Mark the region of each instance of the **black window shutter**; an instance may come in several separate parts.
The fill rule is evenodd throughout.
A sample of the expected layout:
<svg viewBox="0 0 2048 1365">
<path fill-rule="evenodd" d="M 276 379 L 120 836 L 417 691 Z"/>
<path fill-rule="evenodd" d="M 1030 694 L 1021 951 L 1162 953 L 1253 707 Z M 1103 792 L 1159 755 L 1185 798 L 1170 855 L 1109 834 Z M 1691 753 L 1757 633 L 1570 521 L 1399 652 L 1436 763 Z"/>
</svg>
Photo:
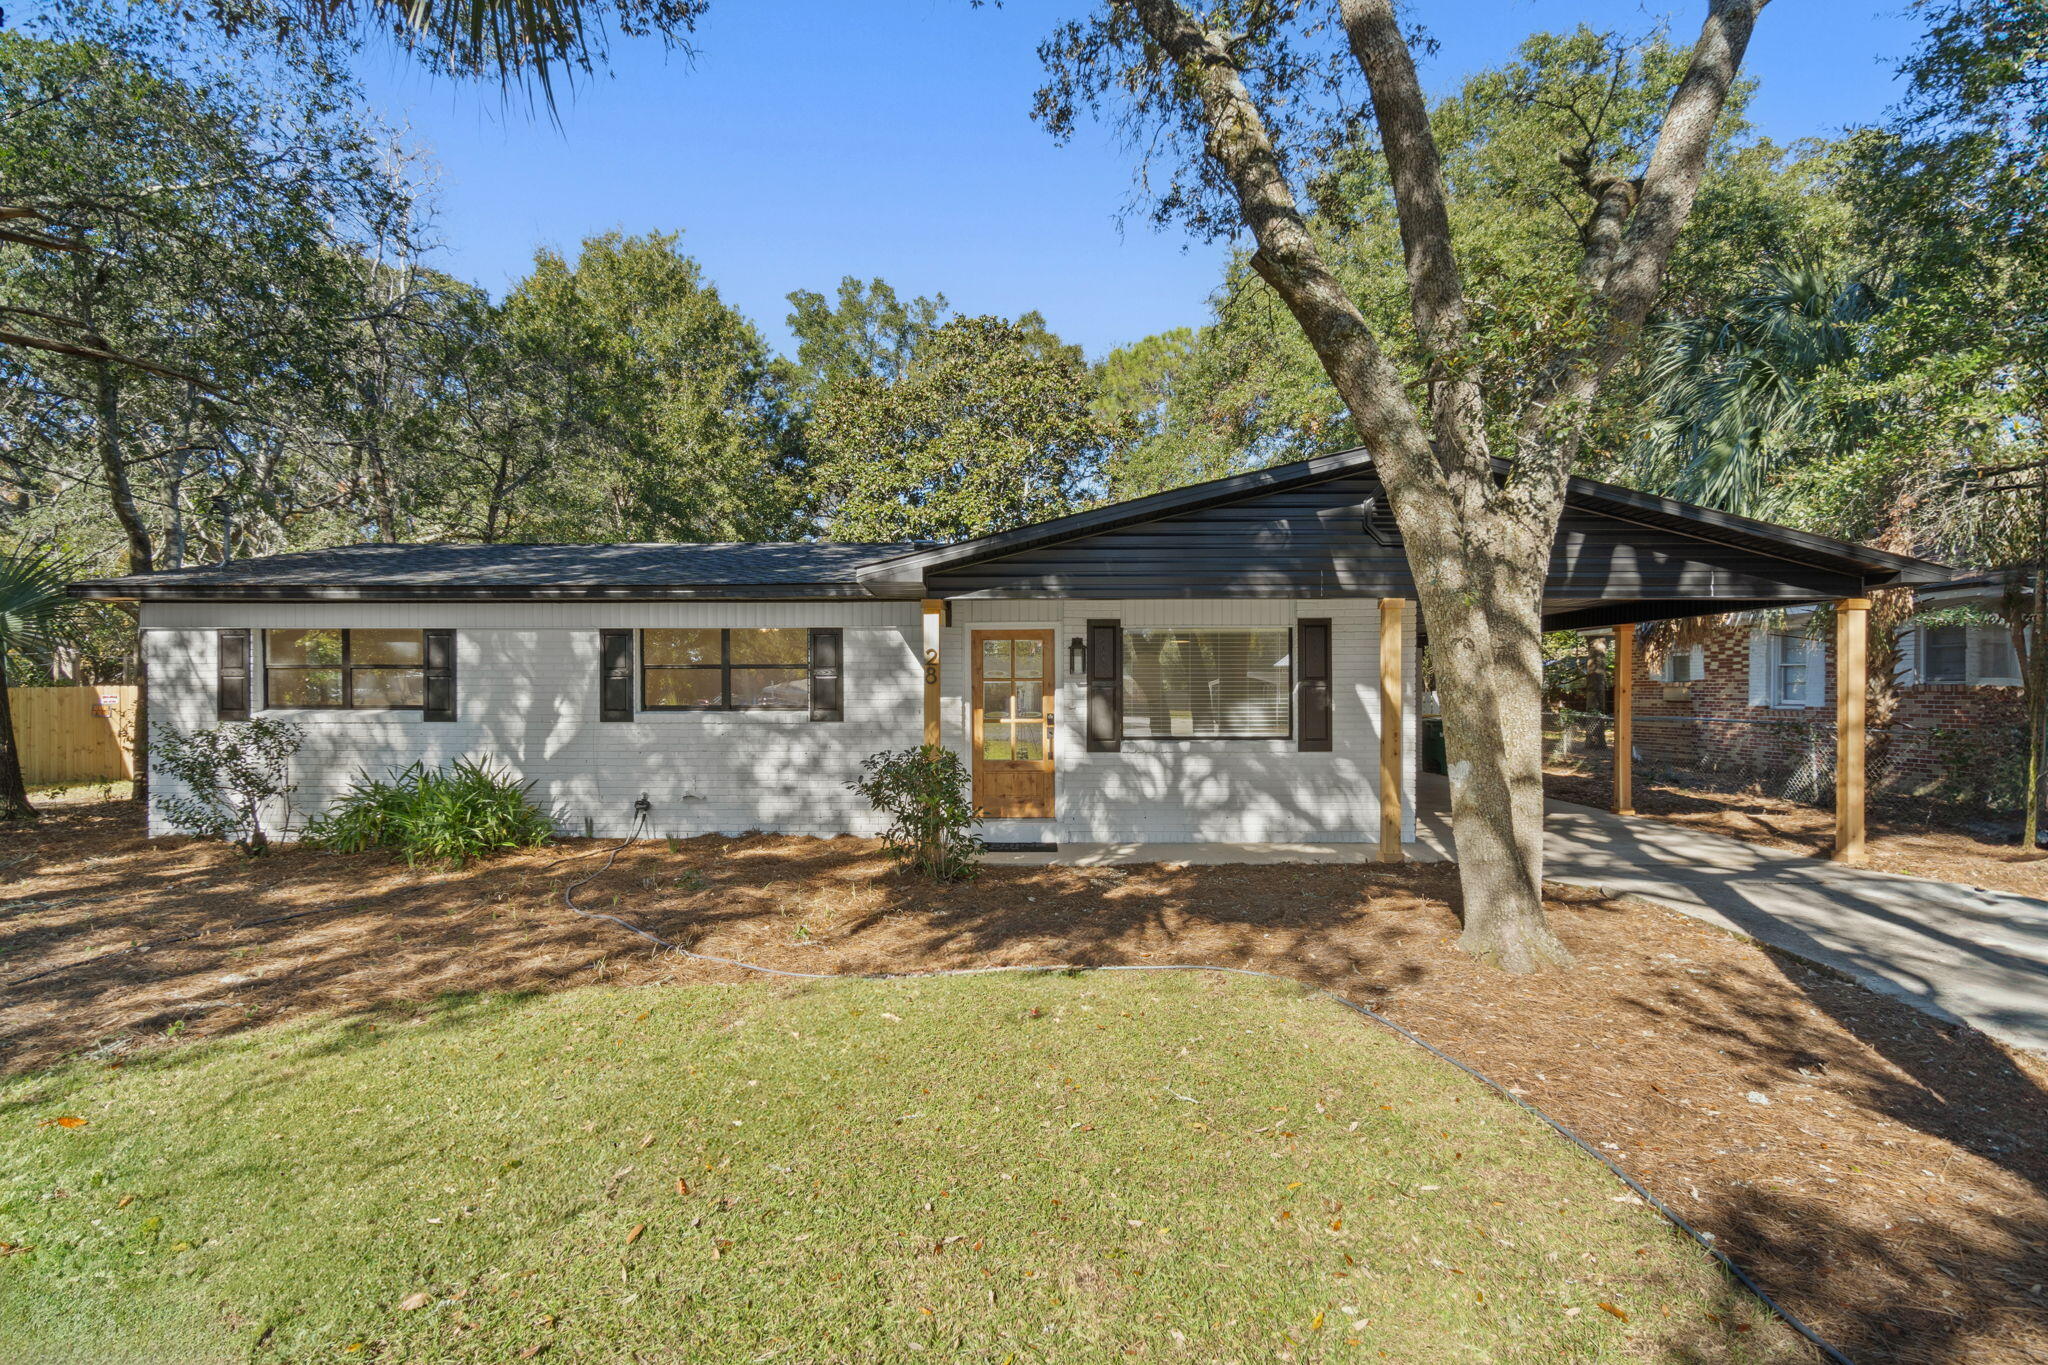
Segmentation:
<svg viewBox="0 0 2048 1365">
<path fill-rule="evenodd" d="M 1123 725 L 1121 681 L 1123 661 L 1123 642 L 1120 620 L 1109 619 L 1088 621 L 1086 686 L 1087 692 L 1087 749 L 1091 752 L 1120 752 Z"/>
<path fill-rule="evenodd" d="M 423 631 L 423 721 L 450 722 L 457 720 L 456 632 L 452 629 L 428 629 Z"/>
<path fill-rule="evenodd" d="M 217 631 L 217 719 L 221 721 L 247 721 L 251 713 L 251 631 L 247 629 L 227 629 Z"/>
<path fill-rule="evenodd" d="M 634 655 L 632 631 L 627 629 L 601 630 L 600 720 L 608 722 L 616 721 L 631 722 L 634 718 L 635 681 L 633 674 Z"/>
<path fill-rule="evenodd" d="M 1326 752 L 1333 749 L 1331 621 L 1325 617 L 1298 620 L 1296 631 L 1296 700 L 1299 751 Z"/>
<path fill-rule="evenodd" d="M 810 630 L 810 670 L 811 704 L 810 717 L 812 721 L 843 721 L 843 631 L 836 628 Z"/>
</svg>

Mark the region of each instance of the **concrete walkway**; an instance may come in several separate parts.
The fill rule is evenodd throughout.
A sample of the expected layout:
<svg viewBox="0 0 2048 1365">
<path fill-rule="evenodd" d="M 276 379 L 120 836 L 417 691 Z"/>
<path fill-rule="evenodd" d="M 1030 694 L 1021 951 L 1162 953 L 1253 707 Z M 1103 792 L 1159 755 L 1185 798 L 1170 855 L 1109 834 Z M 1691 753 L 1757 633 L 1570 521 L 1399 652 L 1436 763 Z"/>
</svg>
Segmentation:
<svg viewBox="0 0 2048 1365">
<path fill-rule="evenodd" d="M 1656 819 L 1618 816 L 1583 806 L 1550 801 L 1546 818 L 1546 877 L 1643 897 L 1839 970 L 1871 989 L 1894 996 L 1938 1017 L 1960 1020 L 2010 1044 L 2048 1053 L 2048 901 L 1843 866 L 1786 851 L 1698 832 Z M 1418 794 L 1420 842 L 1444 854 L 1452 849 L 1445 778 L 1424 776 Z"/>
</svg>

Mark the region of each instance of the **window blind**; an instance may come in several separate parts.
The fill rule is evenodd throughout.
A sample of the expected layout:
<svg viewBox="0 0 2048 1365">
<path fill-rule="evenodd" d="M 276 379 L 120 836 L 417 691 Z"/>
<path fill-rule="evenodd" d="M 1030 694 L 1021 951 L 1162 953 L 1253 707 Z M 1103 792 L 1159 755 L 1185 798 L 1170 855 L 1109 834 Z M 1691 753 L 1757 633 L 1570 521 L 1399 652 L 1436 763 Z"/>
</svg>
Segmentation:
<svg viewBox="0 0 2048 1365">
<path fill-rule="evenodd" d="M 1290 733 L 1290 631 L 1286 628 L 1131 628 L 1124 629 L 1123 730 L 1125 738 L 1286 738 Z"/>
</svg>

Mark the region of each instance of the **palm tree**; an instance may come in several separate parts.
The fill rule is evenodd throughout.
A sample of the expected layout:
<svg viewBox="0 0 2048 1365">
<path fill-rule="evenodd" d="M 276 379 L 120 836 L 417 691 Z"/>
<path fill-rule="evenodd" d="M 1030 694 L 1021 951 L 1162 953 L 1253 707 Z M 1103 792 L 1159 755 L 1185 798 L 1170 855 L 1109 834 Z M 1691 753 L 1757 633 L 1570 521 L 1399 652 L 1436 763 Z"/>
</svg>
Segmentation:
<svg viewBox="0 0 2048 1365">
<path fill-rule="evenodd" d="M 1843 453 L 1854 435 L 1854 422 L 1827 400 L 1827 381 L 1855 375 L 1864 366 L 1866 325 L 1886 307 L 1886 295 L 1862 272 L 1805 260 L 1766 264 L 1751 291 L 1718 316 L 1671 320 L 1654 329 L 1647 373 L 1654 416 L 1628 457 L 1632 485 L 1752 516 L 1772 513 L 1777 477 L 1799 464 Z"/>
<path fill-rule="evenodd" d="M 80 607 L 65 591 L 66 581 L 72 576 L 69 567 L 46 549 L 19 549 L 0 562 L 0 822 L 36 818 L 29 800 L 16 742 L 5 674 L 5 659 L 10 652 L 56 640 Z"/>
</svg>

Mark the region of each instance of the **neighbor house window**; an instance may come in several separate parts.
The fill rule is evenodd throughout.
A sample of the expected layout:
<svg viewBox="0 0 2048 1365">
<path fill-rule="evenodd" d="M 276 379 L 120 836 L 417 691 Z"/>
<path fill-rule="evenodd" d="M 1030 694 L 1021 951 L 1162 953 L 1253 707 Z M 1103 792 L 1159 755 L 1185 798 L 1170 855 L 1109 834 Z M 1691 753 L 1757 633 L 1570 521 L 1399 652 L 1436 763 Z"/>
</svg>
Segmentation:
<svg viewBox="0 0 2048 1365">
<path fill-rule="evenodd" d="M 1124 628 L 1123 734 L 1126 739 L 1165 738 L 1287 738 L 1291 734 L 1291 630 L 1283 628 Z"/>
<path fill-rule="evenodd" d="M 2020 681 L 2020 668 L 2009 629 L 2001 625 L 1952 625 L 1921 628 L 1921 680 L 1928 683 L 1973 683 L 1995 685 L 2017 685 Z"/>
<path fill-rule="evenodd" d="M 364 629 L 265 630 L 265 705 L 274 708 L 362 709 L 419 709 L 424 699 L 424 633 L 420 630 Z"/>
<path fill-rule="evenodd" d="M 1801 707 L 1818 704 L 1819 675 L 1823 666 L 1817 641 L 1801 634 L 1774 634 L 1771 638 L 1771 703 L 1780 707 Z"/>
<path fill-rule="evenodd" d="M 1976 680 L 1981 683 L 2015 685 L 2021 681 L 2019 664 L 2010 631 L 2004 626 L 1972 627 L 1976 652 Z"/>
<path fill-rule="evenodd" d="M 641 642 L 642 708 L 649 710 L 807 710 L 810 706 L 810 632 L 803 628 L 738 628 L 730 629 L 644 629 Z"/>
<path fill-rule="evenodd" d="M 1689 648 L 1673 649 L 1665 655 L 1661 681 L 1672 684 L 1689 684 L 1700 681 L 1702 670 L 1702 651 L 1698 645 Z"/>
<path fill-rule="evenodd" d="M 1966 683 L 1968 676 L 1969 627 L 1964 625 L 1929 627 L 1923 633 L 1923 649 L 1922 668 L 1925 681 L 1932 683 Z"/>
</svg>

